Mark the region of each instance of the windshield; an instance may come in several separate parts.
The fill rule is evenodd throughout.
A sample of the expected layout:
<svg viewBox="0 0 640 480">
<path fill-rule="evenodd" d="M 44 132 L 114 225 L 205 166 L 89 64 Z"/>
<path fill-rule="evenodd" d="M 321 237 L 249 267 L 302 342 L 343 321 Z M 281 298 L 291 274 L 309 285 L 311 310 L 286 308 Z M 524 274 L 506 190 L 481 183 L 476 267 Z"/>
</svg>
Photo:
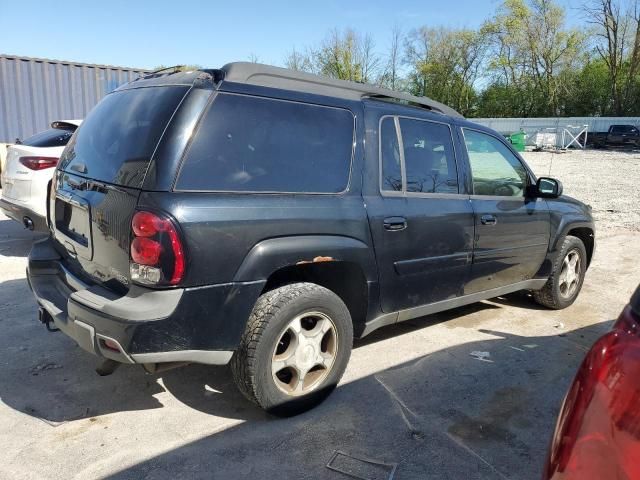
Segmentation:
<svg viewBox="0 0 640 480">
<path fill-rule="evenodd" d="M 69 143 L 62 155 L 59 169 L 111 184 L 135 187 L 141 186 L 152 156 L 165 128 L 188 88 L 183 86 L 164 86 L 158 87 L 133 89 L 115 92 L 106 96 L 89 114 Z"/>
</svg>

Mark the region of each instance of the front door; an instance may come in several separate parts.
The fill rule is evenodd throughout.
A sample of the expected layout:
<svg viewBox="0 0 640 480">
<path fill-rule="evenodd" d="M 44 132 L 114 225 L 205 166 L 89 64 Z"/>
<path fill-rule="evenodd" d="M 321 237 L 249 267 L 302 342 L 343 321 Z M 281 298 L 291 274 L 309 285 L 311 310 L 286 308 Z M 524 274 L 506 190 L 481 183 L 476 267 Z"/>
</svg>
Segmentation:
<svg viewBox="0 0 640 480">
<path fill-rule="evenodd" d="M 460 194 L 456 163 L 456 156 L 449 125 L 435 121 L 395 116 L 384 116 L 378 123 L 379 115 L 372 119 L 379 136 L 380 177 L 379 192 L 365 198 L 379 271 L 381 287 L 381 304 L 383 312 L 391 312 L 427 304 L 461 295 L 469 272 L 473 245 L 473 213 L 468 195 Z"/>
<path fill-rule="evenodd" d="M 517 283 L 533 278 L 543 263 L 548 249 L 550 233 L 550 219 L 549 212 L 545 199 L 526 196 L 527 186 L 533 181 L 530 173 L 520 160 L 500 138 L 472 129 L 463 129 L 473 184 L 473 194 L 471 198 L 475 220 L 475 235 L 473 261 L 470 279 L 465 288 L 466 294 L 487 290 Z"/>
</svg>

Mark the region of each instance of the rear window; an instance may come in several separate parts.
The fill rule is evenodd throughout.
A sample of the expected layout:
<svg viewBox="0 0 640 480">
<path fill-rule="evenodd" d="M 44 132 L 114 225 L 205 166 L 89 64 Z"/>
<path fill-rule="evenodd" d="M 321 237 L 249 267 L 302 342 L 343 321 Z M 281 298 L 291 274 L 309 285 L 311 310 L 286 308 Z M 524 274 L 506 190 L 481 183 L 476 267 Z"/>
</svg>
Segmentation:
<svg viewBox="0 0 640 480">
<path fill-rule="evenodd" d="M 156 146 L 173 113 L 189 88 L 182 86 L 163 86 L 125 90 L 109 94 L 91 111 L 69 143 L 61 158 L 60 169 L 94 179 L 119 185 L 137 187 L 141 186 L 148 166 Z"/>
<path fill-rule="evenodd" d="M 637 128 L 631 125 L 615 125 L 613 126 L 612 127 L 612 133 L 635 133 L 637 132 Z"/>
<path fill-rule="evenodd" d="M 49 129 L 34 135 L 20 142 L 22 145 L 34 147 L 58 147 L 67 145 L 74 131 L 63 129 L 55 129 Z"/>
<path fill-rule="evenodd" d="M 187 153 L 176 186 L 177 190 L 247 192 L 337 193 L 347 190 L 354 139 L 354 118 L 351 112 L 345 109 L 241 95 L 219 93 L 203 119 L 191 147 Z"/>
</svg>

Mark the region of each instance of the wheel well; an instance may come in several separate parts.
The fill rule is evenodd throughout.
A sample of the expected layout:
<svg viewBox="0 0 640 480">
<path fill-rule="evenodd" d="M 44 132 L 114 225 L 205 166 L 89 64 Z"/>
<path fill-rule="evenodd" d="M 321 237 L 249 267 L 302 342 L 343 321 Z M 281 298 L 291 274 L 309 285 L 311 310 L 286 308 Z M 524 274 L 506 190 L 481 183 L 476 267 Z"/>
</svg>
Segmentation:
<svg viewBox="0 0 640 480">
<path fill-rule="evenodd" d="M 276 271 L 270 275 L 262 293 L 266 292 L 291 283 L 306 282 L 317 284 L 330 290 L 340 297 L 349 310 L 355 328 L 364 325 L 366 318 L 368 303 L 368 291 L 366 278 L 360 266 L 355 263 L 339 261 L 320 262 L 287 266 Z"/>
<path fill-rule="evenodd" d="M 587 267 L 591 262 L 594 249 L 594 235 L 593 231 L 589 228 L 585 227 L 580 228 L 575 228 L 569 231 L 568 235 L 574 236 L 580 239 L 583 243 L 585 247 L 587 254 Z"/>
</svg>

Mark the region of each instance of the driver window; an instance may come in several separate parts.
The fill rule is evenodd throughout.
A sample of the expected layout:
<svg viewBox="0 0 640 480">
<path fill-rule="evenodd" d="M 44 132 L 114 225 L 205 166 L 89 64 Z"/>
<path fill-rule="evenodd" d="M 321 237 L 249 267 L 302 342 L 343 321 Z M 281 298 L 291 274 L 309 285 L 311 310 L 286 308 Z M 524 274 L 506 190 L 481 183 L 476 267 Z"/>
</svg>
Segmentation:
<svg viewBox="0 0 640 480">
<path fill-rule="evenodd" d="M 473 193 L 477 195 L 519 197 L 523 197 L 528 180 L 528 173 L 518 158 L 499 140 L 489 135 L 473 130 L 464 129 L 464 134 L 473 180 Z"/>
</svg>

